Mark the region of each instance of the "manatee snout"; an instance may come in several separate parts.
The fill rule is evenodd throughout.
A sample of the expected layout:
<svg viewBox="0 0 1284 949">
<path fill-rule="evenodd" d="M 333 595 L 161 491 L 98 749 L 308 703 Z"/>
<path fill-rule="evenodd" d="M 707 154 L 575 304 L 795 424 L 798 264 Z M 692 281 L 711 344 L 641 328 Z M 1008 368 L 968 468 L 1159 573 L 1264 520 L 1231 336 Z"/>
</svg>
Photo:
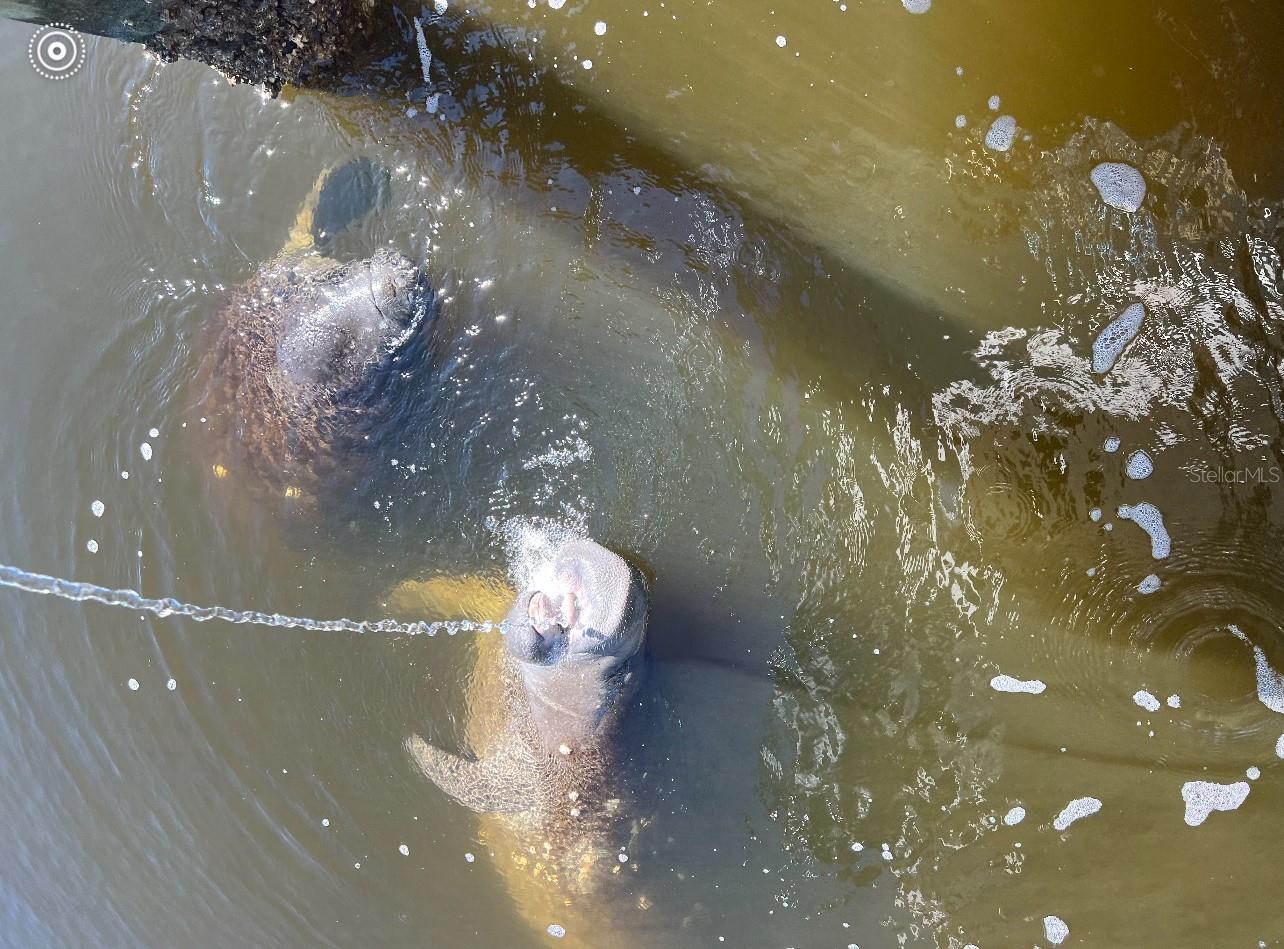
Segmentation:
<svg viewBox="0 0 1284 949">
<path fill-rule="evenodd" d="M 577 599 L 574 592 L 553 590 L 547 592 L 542 590 L 531 594 L 527 601 L 526 622 L 516 630 L 518 642 L 514 647 L 515 652 L 528 661 L 548 662 L 555 661 L 565 653 L 568 643 L 568 631 L 574 627 L 578 613 Z"/>
<path fill-rule="evenodd" d="M 577 538 L 565 542 L 545 565 L 535 572 L 526 589 L 519 594 L 509 617 L 508 648 L 514 659 L 524 664 L 550 665 L 577 658 L 609 659 L 615 664 L 626 661 L 641 650 L 644 641 L 647 606 L 646 590 L 639 573 L 618 555 L 590 540 Z"/>
<path fill-rule="evenodd" d="M 618 727 L 642 678 L 649 595 L 641 573 L 614 553 L 588 539 L 572 538 L 541 554 L 538 566 L 521 565 L 529 570 L 506 621 L 502 646 L 479 646 L 478 657 L 495 656 L 473 680 L 485 694 L 473 710 L 489 706 L 496 711 L 474 717 L 473 760 L 444 751 L 413 735 L 407 748 L 426 776 L 454 798 L 480 812 L 523 813 L 554 822 L 561 820 L 570 801 L 572 824 L 542 830 L 535 839 L 546 843 L 555 834 L 575 857 L 575 877 L 584 869 L 578 862 L 584 851 L 570 844 L 570 838 L 591 839 L 602 831 L 608 811 L 593 811 L 593 801 L 619 800 L 615 789 Z"/>
</svg>

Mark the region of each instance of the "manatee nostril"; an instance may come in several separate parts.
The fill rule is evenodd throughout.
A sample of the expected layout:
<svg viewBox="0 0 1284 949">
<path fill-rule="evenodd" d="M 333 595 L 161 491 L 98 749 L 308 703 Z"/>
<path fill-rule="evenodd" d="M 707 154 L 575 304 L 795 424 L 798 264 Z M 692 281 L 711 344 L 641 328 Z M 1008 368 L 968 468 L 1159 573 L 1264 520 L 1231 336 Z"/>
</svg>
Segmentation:
<svg viewBox="0 0 1284 949">
<path fill-rule="evenodd" d="M 537 592 L 528 599 L 527 611 L 528 619 L 534 632 L 543 639 L 551 635 L 562 631 L 561 615 L 557 604 L 546 594 L 542 592 Z"/>
</svg>

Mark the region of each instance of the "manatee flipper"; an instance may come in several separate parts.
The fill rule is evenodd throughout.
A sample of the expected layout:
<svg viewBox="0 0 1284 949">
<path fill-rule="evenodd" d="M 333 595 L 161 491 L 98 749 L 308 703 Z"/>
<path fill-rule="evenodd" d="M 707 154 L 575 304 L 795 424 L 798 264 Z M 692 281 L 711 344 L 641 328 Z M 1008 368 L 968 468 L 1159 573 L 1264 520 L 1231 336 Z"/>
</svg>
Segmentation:
<svg viewBox="0 0 1284 949">
<path fill-rule="evenodd" d="M 423 580 L 407 580 L 400 583 L 389 593 L 388 599 L 394 615 L 402 614 L 419 618 L 458 618 L 482 622 L 499 622 L 504 618 L 517 593 L 501 577 L 490 575 L 471 575 L 467 576 L 436 576 Z"/>
<path fill-rule="evenodd" d="M 531 763 L 496 756 L 478 760 L 470 760 L 444 751 L 429 744 L 417 735 L 411 735 L 406 742 L 407 750 L 427 777 L 458 802 L 478 813 L 516 813 L 529 810 L 536 801 L 538 792 L 533 779 Z"/>
</svg>

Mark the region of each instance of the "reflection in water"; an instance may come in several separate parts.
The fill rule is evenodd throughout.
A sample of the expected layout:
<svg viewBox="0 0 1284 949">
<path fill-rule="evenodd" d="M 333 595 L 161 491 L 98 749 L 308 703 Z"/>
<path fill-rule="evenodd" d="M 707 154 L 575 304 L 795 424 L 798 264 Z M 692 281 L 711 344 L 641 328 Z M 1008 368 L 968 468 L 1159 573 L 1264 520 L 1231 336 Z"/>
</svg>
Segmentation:
<svg viewBox="0 0 1284 949">
<path fill-rule="evenodd" d="M 977 353 L 992 382 L 947 385 L 934 399 L 935 417 L 961 468 L 964 524 L 1005 576 L 1007 618 L 984 633 L 989 658 L 1045 679 L 1058 707 L 1037 709 L 1038 719 L 1005 719 L 1006 742 L 1038 754 L 1064 754 L 1100 761 L 1098 780 L 1115 785 L 1106 768 L 1233 772 L 1263 758 L 1279 725 L 1254 686 L 1252 663 L 1230 637 L 1238 620 L 1250 624 L 1258 671 L 1284 659 L 1281 576 L 1272 553 L 1279 514 L 1262 483 L 1215 488 L 1191 474 L 1216 457 L 1223 469 L 1262 470 L 1278 463 L 1279 383 L 1261 330 L 1279 317 L 1280 279 L 1269 210 L 1247 206 L 1215 148 L 1200 140 L 1170 140 L 1145 150 L 1109 127 L 1090 123 L 1038 169 L 1034 207 L 1022 225 L 1054 282 L 1059 331 L 996 330 Z M 1104 154 L 1124 158 L 1145 170 L 1158 206 L 1130 221 L 1108 210 L 1093 215 L 1084 194 L 1090 163 Z M 1143 703 L 1150 715 L 1129 735 L 1126 706 L 1103 707 L 1102 688 L 1124 669 L 1155 693 L 1173 695 L 1163 715 L 1156 699 Z M 1111 920 L 1113 940 L 1190 939 L 1190 920 L 1178 913 L 1170 934 L 1152 919 L 1121 922 L 1118 907 L 1095 904 L 1098 920 Z M 1156 317 L 1115 332 L 1122 318 L 1093 337 L 1092 316 L 1140 297 Z M 1098 865 L 1092 886 L 1104 892 L 1134 892 L 1131 860 Z M 1133 792 L 1103 797 L 1112 811 L 1125 801 L 1133 812 L 1116 818 L 1130 828 L 1150 807 Z M 1154 861 L 1179 841 L 1138 837 L 1134 828 L 1128 838 Z M 1220 915 L 1195 941 L 1224 942 L 1232 924 Z M 1272 935 L 1273 921 L 1243 920 L 1244 938 Z M 1058 904 L 1088 912 L 1095 900 L 1063 893 Z M 1102 508 L 1143 527 L 1145 538 L 1122 531 Z M 1027 847 L 1007 857 L 1010 872 L 1039 856 Z M 1207 809 L 1233 810 L 1248 792 L 1245 784 L 1233 803 L 1218 797 Z M 1037 634 L 1022 630 L 1032 609 L 1044 614 Z M 1119 443 L 1132 450 L 1126 463 L 1109 454 Z M 1027 868 L 1022 893 L 1040 890 Z M 1204 229 L 1220 213 L 1222 229 Z M 1051 827 L 1068 828 L 1064 813 Z"/>
<path fill-rule="evenodd" d="M 189 64 L 160 69 L 131 50 L 96 42 L 75 95 L 51 99 L 17 57 L 2 77 L 13 87 L 1 298 L 18 343 L 3 355 L 4 558 L 114 588 L 172 590 L 186 602 L 269 603 L 298 616 L 389 615 L 417 629 L 447 589 L 476 607 L 507 565 L 506 531 L 518 520 L 571 527 L 627 553 L 653 574 L 652 673 L 620 741 L 632 794 L 627 867 L 610 899 L 627 908 L 637 945 L 1007 945 L 1064 939 L 1102 945 L 1273 945 L 1284 937 L 1274 906 L 1244 895 L 1279 887 L 1280 722 L 1276 688 L 1284 663 L 1279 369 L 1284 311 L 1278 207 L 1247 196 L 1222 152 L 1232 148 L 1267 181 L 1262 143 L 1232 122 L 1202 65 L 1245 84 L 1270 73 L 1228 2 L 1158 14 L 1165 48 L 1135 54 L 1157 62 L 1209 21 L 1223 28 L 1162 95 L 1115 63 L 1143 31 L 1106 31 L 1116 4 L 1089 4 L 1058 54 L 1010 41 L 1023 24 L 1013 8 L 963 56 L 964 13 L 941 4 L 911 18 L 902 6 L 739 14 L 708 63 L 698 52 L 697 11 L 620 4 L 588 14 L 539 6 L 512 25 L 488 8 L 425 20 L 435 109 L 422 100 L 423 68 L 408 21 L 405 58 L 384 64 L 379 97 L 263 99 Z M 421 645 L 393 638 L 195 633 L 189 623 L 5 598 L 0 677 L 4 782 L 43 791 L 3 802 L 15 854 L 0 892 L 23 944 L 461 944 L 542 944 L 569 920 L 520 918 L 481 824 L 422 779 L 402 747 L 412 732 L 460 748 L 487 681 L 476 676 L 478 637 Z M 276 254 L 320 172 L 357 155 L 390 169 L 387 204 L 326 255 L 362 259 L 391 248 L 426 271 L 440 312 L 398 411 L 380 419 L 360 478 L 311 511 L 215 474 L 209 452 L 222 436 L 192 403 L 211 318 Z M 1049 59 L 1045 76 L 1085 76 L 1061 101 L 1011 75 L 1013 57 Z M 985 99 L 999 87 L 1018 131 L 1005 153 L 985 149 Z M 858 44 L 887 70 L 823 65 L 832 36 Z M 81 150 L 58 148 L 69 126 L 85 128 Z M 736 77 L 762 61 L 751 101 Z"/>
</svg>

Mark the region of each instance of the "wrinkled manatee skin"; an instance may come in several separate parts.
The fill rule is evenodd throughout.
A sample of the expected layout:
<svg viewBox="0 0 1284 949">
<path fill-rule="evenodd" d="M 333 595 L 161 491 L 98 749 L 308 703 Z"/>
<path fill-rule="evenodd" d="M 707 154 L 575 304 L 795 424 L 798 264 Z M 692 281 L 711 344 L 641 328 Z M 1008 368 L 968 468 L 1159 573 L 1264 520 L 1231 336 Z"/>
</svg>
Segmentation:
<svg viewBox="0 0 1284 949">
<path fill-rule="evenodd" d="M 579 537 L 561 546 L 547 569 L 515 596 L 504 634 L 480 634 L 469 641 L 475 660 L 467 681 L 464 747 L 448 751 L 412 734 L 405 743 L 410 758 L 439 790 L 479 815 L 479 845 L 493 857 L 520 916 L 541 936 L 552 921 L 565 928 L 565 945 L 601 948 L 629 944 L 647 922 L 650 900 L 629 886 L 641 864 L 634 844 L 641 824 L 633 809 L 631 754 L 623 742 L 621 724 L 635 700 L 645 665 L 649 594 L 643 576 L 615 553 Z M 574 609 L 560 612 L 564 624 L 523 631 L 533 597 L 542 594 L 558 601 L 569 592 L 574 596 Z"/>
<path fill-rule="evenodd" d="M 211 467 L 216 478 L 227 478 L 241 490 L 311 506 L 329 492 L 342 492 L 361 476 L 363 460 L 393 433 L 395 409 L 406 388 L 404 378 L 426 369 L 428 358 L 426 331 L 433 309 L 433 297 L 416 266 L 400 255 L 385 249 L 369 259 L 340 265 L 314 256 L 273 262 L 233 292 L 212 322 L 210 342 L 200 376 L 200 411 L 208 417 Z"/>
</svg>

